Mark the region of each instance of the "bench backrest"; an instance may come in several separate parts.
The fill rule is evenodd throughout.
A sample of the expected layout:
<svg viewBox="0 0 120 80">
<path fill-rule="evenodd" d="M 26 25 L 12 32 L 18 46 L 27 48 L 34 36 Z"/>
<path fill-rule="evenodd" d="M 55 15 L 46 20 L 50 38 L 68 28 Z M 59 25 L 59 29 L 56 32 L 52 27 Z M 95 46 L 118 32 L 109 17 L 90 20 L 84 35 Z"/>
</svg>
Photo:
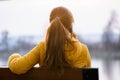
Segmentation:
<svg viewBox="0 0 120 80">
<path fill-rule="evenodd" d="M 63 74 L 61 76 L 52 71 L 40 68 L 33 68 L 26 73 L 21 75 L 18 75 L 13 73 L 8 69 L 10 68 L 0 68 L 0 80 L 98 80 L 98 69 L 96 68 L 73 68 L 65 69 Z"/>
</svg>

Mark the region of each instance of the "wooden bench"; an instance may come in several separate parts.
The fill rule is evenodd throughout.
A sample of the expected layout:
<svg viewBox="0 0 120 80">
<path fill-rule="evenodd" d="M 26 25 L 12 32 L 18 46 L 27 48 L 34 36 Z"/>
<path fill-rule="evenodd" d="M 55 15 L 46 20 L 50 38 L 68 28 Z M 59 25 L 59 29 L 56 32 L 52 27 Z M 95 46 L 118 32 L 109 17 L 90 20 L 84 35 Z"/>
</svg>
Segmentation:
<svg viewBox="0 0 120 80">
<path fill-rule="evenodd" d="M 8 69 L 10 68 L 0 68 L 0 80 L 99 80 L 98 75 L 98 69 L 96 68 L 71 68 L 65 69 L 63 74 L 60 76 L 58 76 L 55 72 L 41 68 L 33 68 L 26 73 L 21 75 L 18 75 L 13 73 Z"/>
</svg>

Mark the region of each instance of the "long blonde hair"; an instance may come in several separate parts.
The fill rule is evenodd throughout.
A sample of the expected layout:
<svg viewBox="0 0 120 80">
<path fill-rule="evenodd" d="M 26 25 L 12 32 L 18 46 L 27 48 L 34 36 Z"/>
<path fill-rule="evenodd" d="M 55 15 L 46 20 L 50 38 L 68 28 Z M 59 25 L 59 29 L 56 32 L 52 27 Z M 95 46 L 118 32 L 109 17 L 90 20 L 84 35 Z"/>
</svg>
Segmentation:
<svg viewBox="0 0 120 80">
<path fill-rule="evenodd" d="M 64 67 L 68 67 L 68 66 L 70 67 L 71 66 L 68 62 L 65 55 L 65 49 L 64 47 L 66 42 L 71 44 L 72 46 L 73 44 L 71 39 L 72 29 L 73 28 L 71 28 L 73 20 L 72 17 L 71 13 L 65 8 L 63 7 L 58 7 L 52 10 L 54 11 L 51 12 L 50 19 L 50 26 L 48 28 L 46 36 L 46 52 L 45 56 L 44 61 L 46 64 L 47 68 L 57 70 L 63 70 Z"/>
</svg>

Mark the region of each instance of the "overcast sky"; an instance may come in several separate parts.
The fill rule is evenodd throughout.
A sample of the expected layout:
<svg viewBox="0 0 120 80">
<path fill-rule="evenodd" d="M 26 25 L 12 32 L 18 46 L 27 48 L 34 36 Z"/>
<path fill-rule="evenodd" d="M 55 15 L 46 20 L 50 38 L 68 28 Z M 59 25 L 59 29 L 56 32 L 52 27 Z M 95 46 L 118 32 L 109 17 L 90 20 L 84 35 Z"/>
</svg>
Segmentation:
<svg viewBox="0 0 120 80">
<path fill-rule="evenodd" d="M 110 18 L 110 14 L 112 10 L 116 10 L 117 14 L 119 15 L 118 20 L 119 23 L 120 21 L 120 0 L 8 0 L 6 1 L 0 1 L 0 33 L 4 30 L 8 30 L 11 36 L 12 35 L 16 35 L 14 36 L 21 35 L 44 35 L 47 27 L 49 23 L 49 15 L 51 10 L 55 7 L 60 6 L 64 6 L 68 8 L 72 12 L 75 19 L 75 23 L 73 27 L 74 28 L 74 32 L 78 34 L 97 34 L 102 33 L 103 29 L 107 24 L 107 23 Z"/>
</svg>

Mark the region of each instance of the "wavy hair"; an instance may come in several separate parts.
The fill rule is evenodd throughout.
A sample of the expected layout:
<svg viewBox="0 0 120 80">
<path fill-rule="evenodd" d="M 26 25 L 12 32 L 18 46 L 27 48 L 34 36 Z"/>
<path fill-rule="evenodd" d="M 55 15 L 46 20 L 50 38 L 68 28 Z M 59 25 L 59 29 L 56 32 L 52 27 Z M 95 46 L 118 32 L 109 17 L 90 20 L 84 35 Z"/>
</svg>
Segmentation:
<svg viewBox="0 0 120 80">
<path fill-rule="evenodd" d="M 69 67 L 71 66 L 68 61 L 65 55 L 65 44 L 68 43 L 66 44 L 70 43 L 73 47 L 73 42 L 71 38 L 72 30 L 71 26 L 72 24 L 72 20 L 74 19 L 71 19 L 71 14 L 67 9 L 67 13 L 63 10 L 64 13 L 62 17 L 61 17 L 59 12 L 57 16 L 57 13 L 56 16 L 53 17 L 52 14 L 53 16 L 54 9 L 51 14 L 50 21 L 50 26 L 48 28 L 46 36 L 46 52 L 44 60 L 45 63 L 47 68 L 50 69 L 55 70 L 59 71 L 58 70 L 62 71 L 64 69 L 62 68 Z M 56 8 L 57 10 L 61 12 L 60 10 Z M 64 8 L 62 7 L 57 7 L 60 8 Z M 69 16 L 67 14 L 68 12 Z M 67 16 L 67 17 L 65 16 L 66 14 Z M 67 18 L 63 18 L 64 17 L 65 17 Z M 66 23 L 69 22 L 68 24 Z M 67 22 L 66 20 L 67 19 Z"/>
</svg>

